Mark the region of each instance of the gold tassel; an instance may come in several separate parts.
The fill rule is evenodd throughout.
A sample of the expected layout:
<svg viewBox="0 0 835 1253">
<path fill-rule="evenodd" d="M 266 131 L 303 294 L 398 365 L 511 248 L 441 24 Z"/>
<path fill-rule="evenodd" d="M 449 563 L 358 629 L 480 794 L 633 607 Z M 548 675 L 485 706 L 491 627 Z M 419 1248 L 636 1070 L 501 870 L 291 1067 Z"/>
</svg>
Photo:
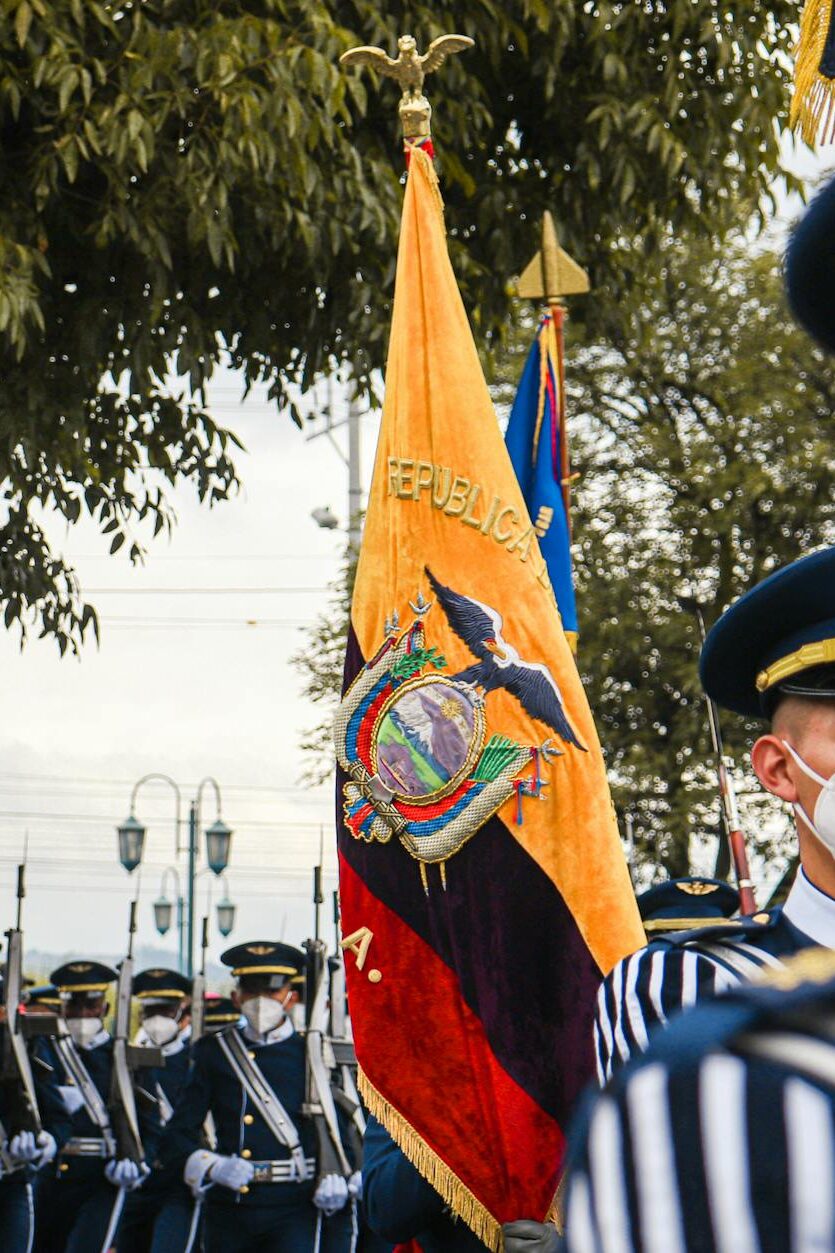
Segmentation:
<svg viewBox="0 0 835 1253">
<path fill-rule="evenodd" d="M 502 1227 L 459 1178 L 424 1141 L 416 1130 L 378 1091 L 360 1068 L 358 1074 L 358 1087 L 368 1110 L 386 1129 L 411 1163 L 435 1190 L 455 1215 L 460 1218 L 493 1253 L 502 1253 L 503 1247 Z"/>
<path fill-rule="evenodd" d="M 832 0 L 806 0 L 801 18 L 800 36 L 796 51 L 795 84 L 790 113 L 790 126 L 799 130 L 802 137 L 808 144 L 831 142 L 835 137 L 835 79 L 825 76 L 821 68 L 832 21 Z"/>
<path fill-rule="evenodd" d="M 427 174 L 434 198 L 442 219 L 444 218 L 445 207 L 438 177 L 434 162 L 427 152 L 417 144 L 406 141 L 410 161 L 416 161 L 423 166 Z"/>
</svg>

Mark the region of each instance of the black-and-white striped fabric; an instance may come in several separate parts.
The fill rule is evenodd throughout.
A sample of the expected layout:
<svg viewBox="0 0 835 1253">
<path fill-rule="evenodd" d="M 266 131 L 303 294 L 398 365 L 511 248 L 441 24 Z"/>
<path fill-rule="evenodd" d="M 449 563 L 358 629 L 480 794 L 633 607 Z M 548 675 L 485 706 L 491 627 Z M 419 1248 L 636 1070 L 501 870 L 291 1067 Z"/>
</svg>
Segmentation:
<svg viewBox="0 0 835 1253">
<path fill-rule="evenodd" d="M 566 1205 L 566 1253 L 832 1253 L 835 1248 L 835 1101 L 830 1091 L 765 1060 L 712 1052 L 692 1067 L 673 1072 L 662 1062 L 648 1062 L 598 1097 L 569 1177 Z"/>
<path fill-rule="evenodd" d="M 835 1042 L 798 1035 L 782 1036 L 769 1028 L 733 1054 L 699 1045 L 695 1059 L 676 1062 L 674 1049 L 650 1050 L 645 1063 L 623 1070 L 596 1101 L 572 1150 L 565 1213 L 565 1253 L 835 1253 Z M 710 1041 L 711 1026 L 702 1013 L 700 1027 L 691 1019 L 691 1037 Z"/>
<path fill-rule="evenodd" d="M 738 938 L 729 935 L 712 941 L 709 931 L 700 934 L 698 938 L 668 947 L 661 943 L 654 944 L 626 958 L 616 965 L 599 989 L 594 1030 L 595 1051 L 598 1079 L 602 1086 L 619 1066 L 647 1048 L 652 1031 L 665 1025 L 673 1014 L 757 976 L 766 968 L 783 965 L 783 956 L 775 955 L 745 933 Z"/>
</svg>

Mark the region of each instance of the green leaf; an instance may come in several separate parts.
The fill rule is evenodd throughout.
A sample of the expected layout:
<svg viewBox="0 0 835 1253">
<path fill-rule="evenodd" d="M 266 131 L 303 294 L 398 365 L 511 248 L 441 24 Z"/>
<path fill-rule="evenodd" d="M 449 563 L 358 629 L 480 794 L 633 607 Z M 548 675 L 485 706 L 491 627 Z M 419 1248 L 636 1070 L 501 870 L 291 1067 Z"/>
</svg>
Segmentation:
<svg viewBox="0 0 835 1253">
<path fill-rule="evenodd" d="M 21 0 L 17 8 L 15 15 L 15 31 L 18 45 L 21 49 L 25 45 L 31 26 L 33 15 L 31 6 L 27 0 Z"/>
</svg>

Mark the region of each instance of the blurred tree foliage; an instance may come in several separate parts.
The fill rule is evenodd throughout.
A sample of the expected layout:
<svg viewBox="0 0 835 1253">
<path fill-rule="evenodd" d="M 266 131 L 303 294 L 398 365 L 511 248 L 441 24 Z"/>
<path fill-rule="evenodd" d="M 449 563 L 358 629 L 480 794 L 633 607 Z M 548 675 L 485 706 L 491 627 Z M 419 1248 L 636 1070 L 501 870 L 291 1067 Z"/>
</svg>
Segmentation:
<svg viewBox="0 0 835 1253">
<path fill-rule="evenodd" d="M 447 65 L 435 89 L 436 127 L 454 259 L 479 337 L 486 346 L 500 339 L 508 311 L 505 278 L 527 258 L 529 224 L 547 204 L 557 212 L 569 249 L 594 262 L 598 310 L 637 290 L 647 261 L 667 230 L 720 232 L 736 213 L 761 205 L 777 167 L 795 4 L 782 0 L 729 7 L 716 0 L 513 0 L 402 2 L 381 6 L 356 0 L 0 0 L 0 483 L 0 601 L 7 625 L 34 626 L 75 648 L 96 616 L 42 530 L 44 510 L 72 524 L 86 514 L 136 561 L 143 551 L 134 526 L 144 519 L 157 531 L 173 522 L 165 491 L 185 479 L 211 504 L 234 489 L 233 436 L 211 422 L 201 388 L 221 361 L 241 367 L 246 383 L 266 379 L 277 402 L 343 360 L 362 378 L 383 362 L 400 200 L 395 86 L 338 70 L 337 56 L 356 42 L 393 46 L 395 35 L 411 28 L 422 44 L 453 28 L 475 37 L 477 48 Z"/>
<path fill-rule="evenodd" d="M 574 532 L 580 627 L 579 664 L 605 751 L 616 807 L 634 818 L 637 864 L 649 871 L 687 874 L 700 836 L 718 828 L 717 786 L 697 668 L 700 640 L 696 620 L 678 603 L 680 594 L 702 601 L 707 627 L 733 599 L 774 568 L 835 539 L 835 442 L 832 422 L 835 376 L 831 362 L 794 323 L 785 303 L 778 255 L 735 232 L 722 245 L 669 243 L 660 250 L 656 277 L 626 318 L 609 319 L 609 339 L 589 345 L 577 324 L 569 324 L 568 377 L 573 468 L 581 473 L 574 500 Z M 755 778 L 739 768 L 737 786 L 755 795 L 741 804 L 752 846 L 768 859 L 781 851 L 780 808 L 763 805 Z M 500 401 L 511 397 L 533 329 L 521 327 L 501 369 Z M 723 713 L 726 748 L 741 766 L 758 725 Z"/>
</svg>

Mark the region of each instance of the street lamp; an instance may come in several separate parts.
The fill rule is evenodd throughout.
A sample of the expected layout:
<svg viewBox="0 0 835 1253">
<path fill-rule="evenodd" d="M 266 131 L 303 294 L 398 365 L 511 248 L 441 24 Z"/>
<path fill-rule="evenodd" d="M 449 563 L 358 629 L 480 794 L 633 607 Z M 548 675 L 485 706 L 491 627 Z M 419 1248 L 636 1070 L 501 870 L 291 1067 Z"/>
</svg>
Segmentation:
<svg viewBox="0 0 835 1253">
<path fill-rule="evenodd" d="M 132 806 L 130 815 L 117 829 L 118 835 L 119 859 L 124 868 L 131 874 L 141 862 L 146 832 L 146 828 L 136 819 Z"/>
<path fill-rule="evenodd" d="M 236 907 L 230 898 L 225 882 L 224 883 L 224 894 L 221 900 L 217 904 L 217 922 L 219 933 L 226 938 L 234 928 L 236 911 Z"/>
<path fill-rule="evenodd" d="M 198 833 L 200 826 L 200 808 L 203 789 L 208 784 L 214 789 L 216 805 L 216 820 L 205 833 L 208 868 L 216 875 L 221 874 L 228 864 L 232 831 L 222 820 L 220 789 L 215 779 L 209 776 L 200 781 L 194 798 L 189 807 L 187 852 L 188 858 L 185 910 L 185 945 L 182 938 L 183 898 L 178 886 L 179 925 L 181 929 L 180 966 L 190 978 L 193 974 L 195 881 L 197 876 Z M 131 796 L 129 816 L 118 829 L 120 862 L 130 873 L 141 863 L 146 829 L 135 817 L 135 803 L 139 788 L 147 781 L 156 780 L 165 782 L 173 788 L 176 796 L 175 851 L 180 854 L 181 804 L 181 790 L 170 776 L 155 772 L 144 776 L 135 784 Z M 171 925 L 170 902 L 165 894 L 164 881 L 159 898 L 154 904 L 154 915 L 157 928 L 162 935 Z"/>
<path fill-rule="evenodd" d="M 153 902 L 153 907 L 155 926 L 159 934 L 163 936 L 167 933 L 171 925 L 173 910 L 173 905 L 171 901 L 162 894 L 158 899 Z"/>
<path fill-rule="evenodd" d="M 178 936 L 178 968 L 182 971 L 184 963 L 183 957 L 184 943 L 184 903 L 178 871 L 175 866 L 167 866 L 163 872 L 159 897 L 152 903 L 155 927 L 160 935 L 165 935 L 171 927 L 175 902 L 170 899 L 167 892 L 167 882 L 169 874 L 174 877 L 176 905 L 176 921 Z"/>
<path fill-rule="evenodd" d="M 216 821 L 205 831 L 208 866 L 215 875 L 220 875 L 226 869 L 229 860 L 232 832 L 219 816 Z"/>
</svg>

